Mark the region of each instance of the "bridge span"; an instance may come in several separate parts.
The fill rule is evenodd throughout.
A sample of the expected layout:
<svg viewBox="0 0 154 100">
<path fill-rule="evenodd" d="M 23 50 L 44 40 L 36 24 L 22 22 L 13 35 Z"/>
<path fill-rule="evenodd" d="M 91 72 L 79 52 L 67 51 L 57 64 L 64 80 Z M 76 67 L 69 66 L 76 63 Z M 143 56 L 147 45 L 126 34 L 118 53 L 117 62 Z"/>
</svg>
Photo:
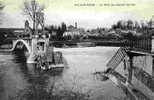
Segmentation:
<svg viewBox="0 0 154 100">
<path fill-rule="evenodd" d="M 43 37 L 45 38 L 35 38 L 23 39 L 25 38 L 14 39 L 12 42 L 12 48 L 10 50 L 6 50 L 11 52 L 16 50 L 17 49 L 21 49 L 28 53 L 27 63 L 35 63 L 36 56 L 38 55 L 42 55 L 46 53 L 49 47 L 49 38 Z"/>
</svg>

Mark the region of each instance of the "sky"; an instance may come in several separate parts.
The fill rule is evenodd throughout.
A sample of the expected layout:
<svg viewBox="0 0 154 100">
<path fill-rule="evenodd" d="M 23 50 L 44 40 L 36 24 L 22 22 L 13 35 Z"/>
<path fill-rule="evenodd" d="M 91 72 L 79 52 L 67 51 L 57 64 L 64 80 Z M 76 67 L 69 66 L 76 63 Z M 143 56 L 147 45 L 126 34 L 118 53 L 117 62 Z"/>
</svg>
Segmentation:
<svg viewBox="0 0 154 100">
<path fill-rule="evenodd" d="M 109 27 L 113 24 L 117 22 L 119 20 L 128 20 L 128 19 L 140 21 L 146 20 L 149 21 L 152 16 L 153 14 L 154 16 L 154 0 L 35 0 L 37 1 L 41 4 L 45 5 L 45 11 L 44 9 L 45 17 L 45 25 L 52 25 L 50 24 L 58 25 L 62 22 L 64 22 L 68 25 L 72 24 L 73 26 L 76 21 L 78 23 L 78 27 L 82 27 L 87 29 L 91 28 L 102 27 Z M 23 4 L 24 1 L 30 1 L 28 0 L 0 0 L 5 6 L 5 8 L 0 12 L 1 14 L 1 22 L 0 27 L 18 27 L 16 28 L 24 27 L 24 23 L 27 18 L 22 12 Z M 84 4 L 88 4 L 86 6 L 82 5 Z M 90 6 L 90 4 L 92 5 L 94 6 Z"/>
</svg>

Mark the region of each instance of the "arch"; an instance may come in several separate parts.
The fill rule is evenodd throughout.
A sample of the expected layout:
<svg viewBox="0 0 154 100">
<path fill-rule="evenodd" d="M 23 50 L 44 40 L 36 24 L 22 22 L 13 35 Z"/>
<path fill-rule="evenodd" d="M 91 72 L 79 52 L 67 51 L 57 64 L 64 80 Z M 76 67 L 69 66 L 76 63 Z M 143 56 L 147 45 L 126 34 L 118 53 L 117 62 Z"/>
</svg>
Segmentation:
<svg viewBox="0 0 154 100">
<path fill-rule="evenodd" d="M 15 50 L 16 46 L 19 42 L 23 43 L 27 49 L 29 53 L 31 53 L 31 49 L 29 45 L 26 41 L 22 39 L 20 39 L 16 40 L 14 43 L 13 41 L 13 46 L 12 51 Z"/>
</svg>

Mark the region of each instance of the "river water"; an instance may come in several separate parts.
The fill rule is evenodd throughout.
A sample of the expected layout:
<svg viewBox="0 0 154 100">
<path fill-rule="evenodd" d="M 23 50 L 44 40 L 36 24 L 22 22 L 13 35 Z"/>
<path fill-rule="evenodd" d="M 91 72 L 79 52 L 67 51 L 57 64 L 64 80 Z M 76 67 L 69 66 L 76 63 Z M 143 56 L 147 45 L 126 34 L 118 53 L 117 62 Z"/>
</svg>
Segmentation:
<svg viewBox="0 0 154 100">
<path fill-rule="evenodd" d="M 121 89 L 116 86 L 113 82 L 109 80 L 105 81 L 101 81 L 98 77 L 96 77 L 93 73 L 97 71 L 103 71 L 105 68 L 106 63 L 107 63 L 114 54 L 118 48 L 116 47 L 88 47 L 84 48 L 55 48 L 55 51 L 61 51 L 65 60 L 65 68 L 63 69 L 55 69 L 50 72 L 45 72 L 37 69 L 35 65 L 33 64 L 27 64 L 25 63 L 26 59 L 21 52 L 16 53 L 18 54 L 10 53 L 0 53 L 0 100 L 55 100 L 59 100 L 62 98 L 66 98 L 66 100 L 75 100 L 75 98 L 78 98 L 78 100 L 86 99 L 95 100 L 123 100 L 125 96 Z M 73 98 L 74 96 L 74 99 L 70 99 L 69 97 Z"/>
</svg>

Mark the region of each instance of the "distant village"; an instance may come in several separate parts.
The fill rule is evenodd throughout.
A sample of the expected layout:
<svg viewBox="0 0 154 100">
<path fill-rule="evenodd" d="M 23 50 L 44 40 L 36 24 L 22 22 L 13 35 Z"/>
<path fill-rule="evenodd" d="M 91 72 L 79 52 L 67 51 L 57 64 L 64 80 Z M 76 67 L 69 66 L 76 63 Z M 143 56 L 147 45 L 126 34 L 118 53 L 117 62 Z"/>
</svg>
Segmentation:
<svg viewBox="0 0 154 100">
<path fill-rule="evenodd" d="M 75 25 L 66 25 L 64 22 L 59 25 L 60 26 L 52 25 L 46 26 L 44 30 L 46 31 L 46 33 L 50 34 L 51 37 L 50 38 L 51 41 L 88 41 L 120 41 L 125 40 L 134 39 L 147 36 L 151 36 L 154 31 L 153 28 L 153 23 L 151 19 L 149 22 L 140 22 L 130 20 L 124 21 L 120 20 L 115 24 L 110 27 L 112 28 L 104 28 L 100 27 L 93 29 L 89 29 L 85 30 L 85 29 L 80 27 L 76 21 L 74 24 Z M 15 38 L 19 37 L 24 34 L 26 35 L 24 31 L 24 28 L 0 28 L 0 37 L 2 41 L 1 40 L 0 44 L 3 44 L 10 41 L 9 40 L 9 38 Z M 8 41 L 6 41 L 7 39 Z"/>
</svg>

